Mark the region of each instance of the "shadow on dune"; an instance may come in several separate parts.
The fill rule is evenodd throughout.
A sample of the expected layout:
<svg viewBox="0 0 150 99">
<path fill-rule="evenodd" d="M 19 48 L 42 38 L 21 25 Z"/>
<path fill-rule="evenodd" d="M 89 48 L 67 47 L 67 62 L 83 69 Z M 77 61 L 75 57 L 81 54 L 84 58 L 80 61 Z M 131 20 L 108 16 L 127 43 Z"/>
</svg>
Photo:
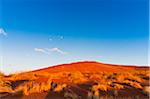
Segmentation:
<svg viewBox="0 0 150 99">
<path fill-rule="evenodd" d="M 37 93 L 31 94 L 27 96 L 21 94 L 15 95 L 9 94 L 5 96 L 0 98 L 1 99 L 67 99 L 63 97 L 63 94 L 50 91 L 51 92 L 47 92 Z"/>
<path fill-rule="evenodd" d="M 1 99 L 22 99 L 23 95 L 19 94 L 21 95 L 16 95 L 8 94 L 8 95 L 1 97 L 0 98 Z"/>
<path fill-rule="evenodd" d="M 18 86 L 24 83 L 30 81 L 28 80 L 18 80 L 16 81 L 12 81 L 11 83 L 12 89 L 14 89 Z"/>
<path fill-rule="evenodd" d="M 45 98 L 46 99 L 67 99 L 65 98 L 64 97 L 62 93 L 58 93 L 50 91 L 49 91 Z"/>
</svg>

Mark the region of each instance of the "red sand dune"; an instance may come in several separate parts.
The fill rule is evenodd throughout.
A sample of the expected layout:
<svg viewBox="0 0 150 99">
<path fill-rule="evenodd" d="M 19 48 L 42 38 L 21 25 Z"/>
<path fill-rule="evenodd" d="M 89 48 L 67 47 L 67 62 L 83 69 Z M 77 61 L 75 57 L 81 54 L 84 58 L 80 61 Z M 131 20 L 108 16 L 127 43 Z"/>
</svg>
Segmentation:
<svg viewBox="0 0 150 99">
<path fill-rule="evenodd" d="M 2 99 L 30 99 L 34 98 L 38 99 L 68 99 L 67 97 L 74 97 L 69 99 L 78 99 L 81 97 L 80 99 L 88 99 L 86 98 L 89 97 L 100 97 L 106 99 L 107 99 L 107 97 L 118 99 L 149 99 L 148 93 L 150 92 L 148 89 L 149 88 L 149 67 L 139 66 L 124 65 L 120 65 L 108 64 L 91 61 L 85 61 L 83 62 L 79 62 L 67 64 L 58 65 L 36 70 L 21 73 L 17 74 L 13 74 L 9 76 L 2 76 L 3 83 L 5 83 L 0 86 L 4 89 L 1 92 L 9 91 L 6 89 L 9 89 L 13 90 L 13 94 L 12 91 L 11 91 L 5 94 L 6 93 L 0 93 L 0 98 L 3 97 Z M 19 91 L 16 90 L 20 88 L 20 89 L 22 93 L 21 95 Z M 100 99 L 98 98 L 89 98 L 92 99 Z M 88 96 L 88 95 L 90 91 L 90 96 Z"/>
<path fill-rule="evenodd" d="M 70 71 L 68 72 L 73 71 L 88 72 L 117 72 L 125 70 L 130 70 L 137 69 L 141 68 L 139 69 L 149 68 L 147 67 L 134 66 L 128 65 L 121 65 L 107 64 L 91 61 L 85 61 L 83 62 L 78 62 L 69 64 L 65 64 L 53 66 L 51 66 L 47 68 L 40 69 L 32 71 L 30 72 L 43 72 L 41 71 L 55 73 L 63 71 Z"/>
</svg>

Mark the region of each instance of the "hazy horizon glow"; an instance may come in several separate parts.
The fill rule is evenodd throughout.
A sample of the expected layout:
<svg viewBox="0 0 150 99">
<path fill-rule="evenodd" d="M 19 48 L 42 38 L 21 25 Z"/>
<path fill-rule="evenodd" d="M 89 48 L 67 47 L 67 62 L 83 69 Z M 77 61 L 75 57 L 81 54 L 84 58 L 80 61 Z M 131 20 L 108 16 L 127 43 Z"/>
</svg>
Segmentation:
<svg viewBox="0 0 150 99">
<path fill-rule="evenodd" d="M 95 61 L 116 64 L 133 65 L 148 66 L 148 44 L 149 40 L 148 9 L 148 0 L 81 0 L 32 0 L 2 0 L 1 4 L 2 6 L 0 12 L 0 22 L 0 54 L 1 60 L 0 67 L 1 67 L 0 71 L 7 73 L 36 69 L 59 64 L 66 63 L 81 61 Z"/>
</svg>

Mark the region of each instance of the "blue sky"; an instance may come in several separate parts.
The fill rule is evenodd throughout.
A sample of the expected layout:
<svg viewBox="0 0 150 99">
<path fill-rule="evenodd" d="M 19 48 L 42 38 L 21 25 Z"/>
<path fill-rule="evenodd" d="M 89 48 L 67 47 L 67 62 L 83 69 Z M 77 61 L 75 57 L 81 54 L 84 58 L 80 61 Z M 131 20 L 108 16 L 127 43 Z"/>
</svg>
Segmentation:
<svg viewBox="0 0 150 99">
<path fill-rule="evenodd" d="M 1 47 L 0 51 L 1 59 L 1 70 L 8 73 L 16 71 L 22 71 L 40 68 L 51 66 L 57 64 L 66 63 L 89 60 L 102 62 L 107 63 L 121 64 L 142 65 L 148 65 L 148 39 L 149 35 L 148 28 L 148 0 L 12 0 L 1 0 L 0 29 Z"/>
</svg>

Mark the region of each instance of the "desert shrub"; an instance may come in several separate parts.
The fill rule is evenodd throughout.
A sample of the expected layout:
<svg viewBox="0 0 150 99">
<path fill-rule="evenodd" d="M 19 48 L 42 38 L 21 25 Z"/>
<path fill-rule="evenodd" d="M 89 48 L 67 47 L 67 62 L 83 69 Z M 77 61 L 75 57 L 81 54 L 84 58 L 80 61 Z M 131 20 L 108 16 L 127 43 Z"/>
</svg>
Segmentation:
<svg viewBox="0 0 150 99">
<path fill-rule="evenodd" d="M 102 85 L 104 85 L 108 87 L 109 86 L 113 83 L 113 80 L 104 79 L 100 79 L 98 83 Z"/>
<path fill-rule="evenodd" d="M 91 75 L 89 74 L 91 73 L 84 73 L 83 75 L 88 79 L 89 79 Z"/>
<path fill-rule="evenodd" d="M 89 79 L 92 80 L 99 81 L 103 79 L 107 78 L 107 75 L 102 72 L 98 72 L 100 73 L 93 73 L 89 74 Z"/>
<path fill-rule="evenodd" d="M 73 92 L 66 91 L 65 93 L 64 91 L 64 97 L 67 99 L 79 99 L 78 95 Z"/>
<path fill-rule="evenodd" d="M 112 88 L 111 89 L 114 95 L 114 96 L 118 96 L 119 93 L 118 92 L 119 90 L 124 88 L 124 86 L 120 84 L 114 83 L 112 83 L 111 86 Z"/>
<path fill-rule="evenodd" d="M 129 80 L 136 81 L 137 82 L 141 82 L 142 81 L 141 78 L 135 75 L 131 75 L 126 78 Z"/>
<path fill-rule="evenodd" d="M 98 90 L 94 92 L 94 94 L 93 99 L 99 99 L 100 98 L 99 91 Z"/>
<path fill-rule="evenodd" d="M 60 84 L 55 87 L 57 88 L 54 88 L 55 93 L 56 92 L 60 92 L 68 85 L 64 84 Z"/>
<path fill-rule="evenodd" d="M 135 88 L 142 89 L 142 85 L 141 87 L 140 83 L 136 82 L 128 81 L 130 80 L 126 80 L 122 82 L 125 83 Z"/>
<path fill-rule="evenodd" d="M 105 85 L 100 84 L 96 85 L 93 85 L 92 87 L 92 91 L 102 90 L 103 91 L 107 91 L 108 87 L 108 85 Z"/>
<path fill-rule="evenodd" d="M 119 84 L 114 84 L 114 89 L 119 90 L 124 88 L 124 86 Z"/>
<path fill-rule="evenodd" d="M 150 96 L 150 86 L 145 86 L 144 88 L 143 86 L 142 92 L 147 95 Z"/>
<path fill-rule="evenodd" d="M 86 80 L 86 79 L 82 73 L 77 71 L 78 72 L 74 72 L 70 74 L 69 79 L 70 81 L 74 83 L 79 83 L 87 81 Z"/>
<path fill-rule="evenodd" d="M 11 82 L 3 80 L 0 80 L 0 86 L 9 86 L 10 87 L 11 86 Z"/>
<path fill-rule="evenodd" d="M 24 73 L 20 74 L 13 74 L 8 78 L 7 79 L 12 81 L 23 80 L 33 80 L 37 79 L 37 76 L 33 73 L 34 74 L 30 73 L 25 74 Z"/>
<path fill-rule="evenodd" d="M 120 74 L 121 75 L 117 75 L 116 80 L 117 82 L 121 82 L 124 81 L 125 77 L 124 75 Z"/>
<path fill-rule="evenodd" d="M 90 90 L 89 92 L 88 90 L 87 99 L 93 99 L 93 94 Z"/>
<path fill-rule="evenodd" d="M 118 90 L 113 90 L 113 92 L 114 96 L 118 96 L 119 92 L 118 94 Z"/>
<path fill-rule="evenodd" d="M 132 86 L 139 89 L 142 89 L 142 85 L 141 87 L 140 83 L 134 82 L 130 84 Z"/>
<path fill-rule="evenodd" d="M 110 80 L 112 81 L 116 79 L 117 75 L 117 73 L 109 73 L 105 74 L 107 78 L 105 79 Z"/>
<path fill-rule="evenodd" d="M 126 73 L 121 73 L 117 74 L 116 78 L 116 82 L 122 82 L 126 80 L 129 80 L 135 82 L 142 82 L 142 79 L 138 76 L 131 72 L 131 73 L 126 72 L 128 73 L 124 74 Z"/>
<path fill-rule="evenodd" d="M 88 99 L 100 99 L 100 92 L 98 88 L 94 88 L 96 89 L 92 89 L 92 91 L 88 91 L 87 98 Z"/>
<path fill-rule="evenodd" d="M 9 93 L 13 92 L 11 85 L 11 82 L 2 80 L 0 80 L 0 92 L 11 92 Z"/>
<path fill-rule="evenodd" d="M 37 93 L 50 90 L 51 86 L 51 81 L 48 80 L 47 82 L 40 82 L 32 81 L 22 84 L 15 89 L 16 93 L 18 91 L 24 91 L 22 92 L 26 95 L 29 95 L 31 93 Z"/>
<path fill-rule="evenodd" d="M 4 86 L 0 86 L 0 93 L 6 93 L 4 92 L 12 93 L 13 91 L 11 87 Z"/>
<path fill-rule="evenodd" d="M 52 82 L 51 85 L 51 90 L 53 90 L 57 87 L 57 83 Z"/>
</svg>

